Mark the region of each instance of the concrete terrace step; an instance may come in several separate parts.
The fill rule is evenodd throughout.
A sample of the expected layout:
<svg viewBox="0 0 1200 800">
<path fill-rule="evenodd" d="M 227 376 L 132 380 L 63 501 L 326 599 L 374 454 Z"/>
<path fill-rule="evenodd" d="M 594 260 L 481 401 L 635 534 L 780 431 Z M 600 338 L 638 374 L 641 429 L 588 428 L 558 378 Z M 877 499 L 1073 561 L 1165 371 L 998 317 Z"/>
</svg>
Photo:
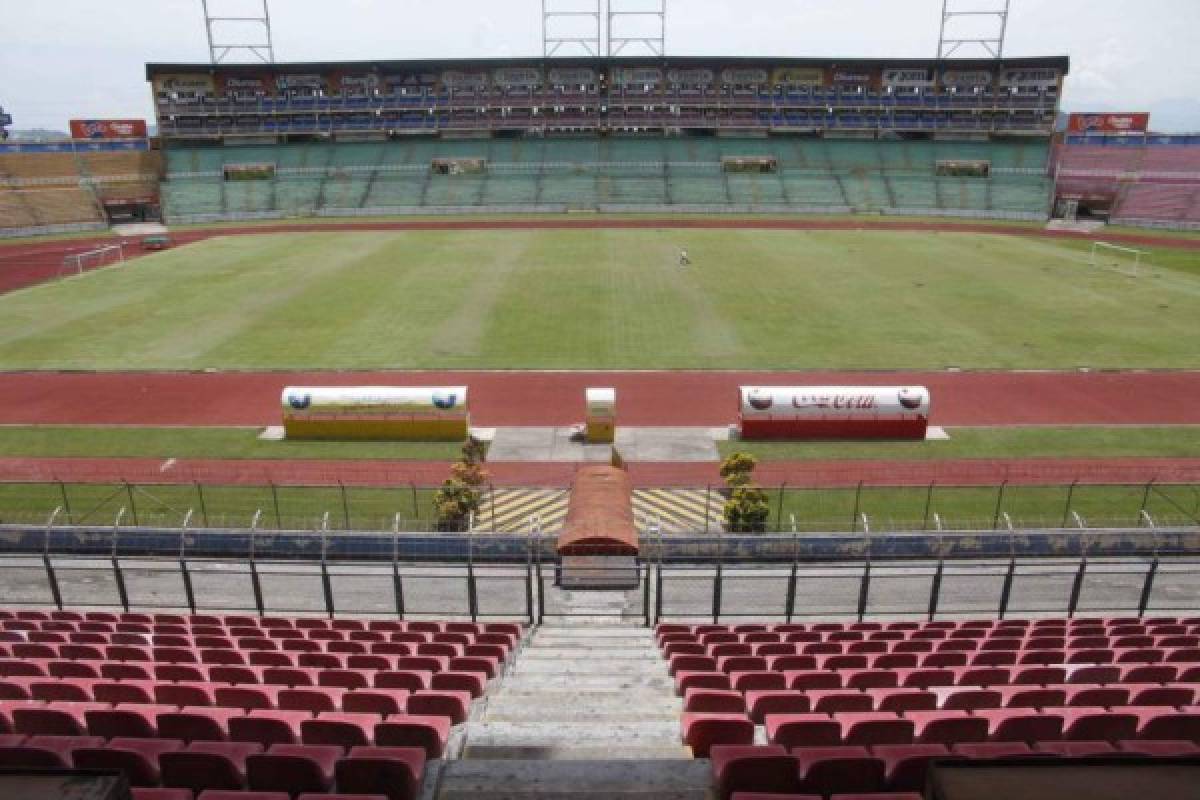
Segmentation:
<svg viewBox="0 0 1200 800">
<path fill-rule="evenodd" d="M 626 693 L 631 690 L 659 690 L 668 695 L 674 695 L 674 682 L 669 676 L 663 675 L 639 676 L 603 674 L 559 673 L 527 673 L 520 675 L 510 675 L 506 677 L 499 692 L 507 688 L 533 692 L 540 688 L 561 690 L 570 689 L 590 690 L 605 689 Z"/>
<path fill-rule="evenodd" d="M 475 760 L 448 763 L 440 776 L 437 800 L 526 800 L 618 800 L 622 798 L 656 798 L 660 800 L 708 800 L 711 782 L 708 761 L 677 758 L 673 760 L 542 761 L 494 760 Z"/>
</svg>

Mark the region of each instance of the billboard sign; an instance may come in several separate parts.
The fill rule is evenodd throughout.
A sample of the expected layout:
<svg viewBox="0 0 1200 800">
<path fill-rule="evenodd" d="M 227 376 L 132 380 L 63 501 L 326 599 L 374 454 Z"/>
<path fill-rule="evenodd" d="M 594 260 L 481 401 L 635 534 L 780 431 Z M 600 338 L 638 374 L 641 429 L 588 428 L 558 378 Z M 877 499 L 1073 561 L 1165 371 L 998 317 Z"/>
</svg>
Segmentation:
<svg viewBox="0 0 1200 800">
<path fill-rule="evenodd" d="M 1059 70 L 1051 68 L 1011 68 L 1003 70 L 1000 76 L 1000 85 L 1014 87 L 1039 88 L 1045 89 L 1057 86 L 1061 75 Z"/>
<path fill-rule="evenodd" d="M 825 70 L 820 67 L 790 67 L 776 69 L 772 76 L 772 83 L 776 85 L 791 86 L 806 86 L 811 87 L 825 85 Z"/>
<path fill-rule="evenodd" d="M 901 87 L 924 87 L 931 86 L 933 82 L 930 70 L 922 68 L 890 68 L 882 70 L 882 78 L 884 86 Z"/>
<path fill-rule="evenodd" d="M 648 85 L 656 85 L 663 82 L 663 70 L 655 68 L 625 68 L 614 68 L 612 75 L 612 81 L 614 85 L 621 86 Z"/>
<path fill-rule="evenodd" d="M 1128 112 L 1124 113 L 1073 113 L 1068 116 L 1068 133 L 1100 133 L 1111 134 L 1144 133 L 1148 130 L 1150 114 L 1143 112 Z"/>
<path fill-rule="evenodd" d="M 393 387 L 367 386 L 363 387 L 287 387 L 282 391 L 281 404 L 285 417 L 317 415 L 352 416 L 382 416 L 402 414 L 466 415 L 467 411 L 467 387 Z"/>
<path fill-rule="evenodd" d="M 548 74 L 550 84 L 556 86 L 585 86 L 595 84 L 597 80 L 595 70 L 588 68 L 567 68 L 557 67 L 550 70 Z"/>
<path fill-rule="evenodd" d="M 807 418 L 837 417 L 928 416 L 930 404 L 929 391 L 923 387 L 808 386 L 804 387 L 740 387 L 742 417 Z"/>
<path fill-rule="evenodd" d="M 989 70 L 944 70 L 941 75 L 941 82 L 944 87 L 965 87 L 988 86 L 992 84 L 995 75 Z"/>
<path fill-rule="evenodd" d="M 146 138 L 148 134 L 146 121 L 142 120 L 77 120 L 69 120 L 70 131 L 72 139 L 141 139 Z"/>
<path fill-rule="evenodd" d="M 493 74 L 494 83 L 503 88 L 530 88 L 542 84 L 542 73 L 540 69 L 529 67 L 508 67 L 496 69 Z"/>
<path fill-rule="evenodd" d="M 727 85 L 748 86 L 767 84 L 769 78 L 766 70 L 762 69 L 737 67 L 739 68 L 728 68 L 721 71 L 721 82 Z"/>
</svg>

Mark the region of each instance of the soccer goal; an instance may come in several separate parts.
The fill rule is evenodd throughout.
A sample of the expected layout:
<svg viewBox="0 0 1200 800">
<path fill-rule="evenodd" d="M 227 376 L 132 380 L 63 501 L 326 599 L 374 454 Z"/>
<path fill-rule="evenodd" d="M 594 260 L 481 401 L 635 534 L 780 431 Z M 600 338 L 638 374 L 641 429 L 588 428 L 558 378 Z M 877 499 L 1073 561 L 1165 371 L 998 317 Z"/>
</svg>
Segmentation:
<svg viewBox="0 0 1200 800">
<path fill-rule="evenodd" d="M 124 248 L 122 244 L 115 244 L 92 250 L 65 255 L 59 273 L 60 278 L 75 276 L 87 271 L 101 267 L 125 261 Z"/>
<path fill-rule="evenodd" d="M 1142 271 L 1144 258 L 1146 251 L 1112 244 L 1096 240 L 1092 245 L 1089 262 L 1093 268 L 1113 270 L 1132 277 L 1138 277 Z"/>
</svg>

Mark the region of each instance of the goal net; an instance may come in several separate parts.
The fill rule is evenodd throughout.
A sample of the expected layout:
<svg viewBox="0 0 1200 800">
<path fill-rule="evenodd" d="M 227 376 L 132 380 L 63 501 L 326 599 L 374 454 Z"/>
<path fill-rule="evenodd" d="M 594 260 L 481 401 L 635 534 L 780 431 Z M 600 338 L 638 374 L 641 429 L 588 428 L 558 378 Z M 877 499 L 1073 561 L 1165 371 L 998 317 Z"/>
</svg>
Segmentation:
<svg viewBox="0 0 1200 800">
<path fill-rule="evenodd" d="M 1146 251 L 1111 244 L 1105 242 L 1097 241 L 1092 244 L 1089 262 L 1091 267 L 1099 269 L 1109 269 L 1133 277 L 1138 277 L 1143 267 L 1143 261 Z"/>
<path fill-rule="evenodd" d="M 123 245 L 115 244 L 91 250 L 66 255 L 63 259 L 59 274 L 60 278 L 75 276 L 93 269 L 125 261 Z"/>
</svg>

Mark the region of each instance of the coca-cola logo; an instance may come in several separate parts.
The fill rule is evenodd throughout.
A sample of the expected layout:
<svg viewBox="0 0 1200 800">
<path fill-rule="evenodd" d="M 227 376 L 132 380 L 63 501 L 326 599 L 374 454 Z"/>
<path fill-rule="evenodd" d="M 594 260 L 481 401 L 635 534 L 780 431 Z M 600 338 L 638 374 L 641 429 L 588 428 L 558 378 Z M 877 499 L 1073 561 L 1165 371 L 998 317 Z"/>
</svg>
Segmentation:
<svg viewBox="0 0 1200 800">
<path fill-rule="evenodd" d="M 903 408 L 910 410 L 915 410 L 920 408 L 923 402 L 924 398 L 921 392 L 908 388 L 902 388 L 898 394 L 898 401 Z"/>
<path fill-rule="evenodd" d="M 756 390 L 752 390 L 747 397 L 748 404 L 753 408 L 759 411 L 765 411 L 771 408 L 773 404 L 773 399 L 770 394 Z"/>
</svg>

